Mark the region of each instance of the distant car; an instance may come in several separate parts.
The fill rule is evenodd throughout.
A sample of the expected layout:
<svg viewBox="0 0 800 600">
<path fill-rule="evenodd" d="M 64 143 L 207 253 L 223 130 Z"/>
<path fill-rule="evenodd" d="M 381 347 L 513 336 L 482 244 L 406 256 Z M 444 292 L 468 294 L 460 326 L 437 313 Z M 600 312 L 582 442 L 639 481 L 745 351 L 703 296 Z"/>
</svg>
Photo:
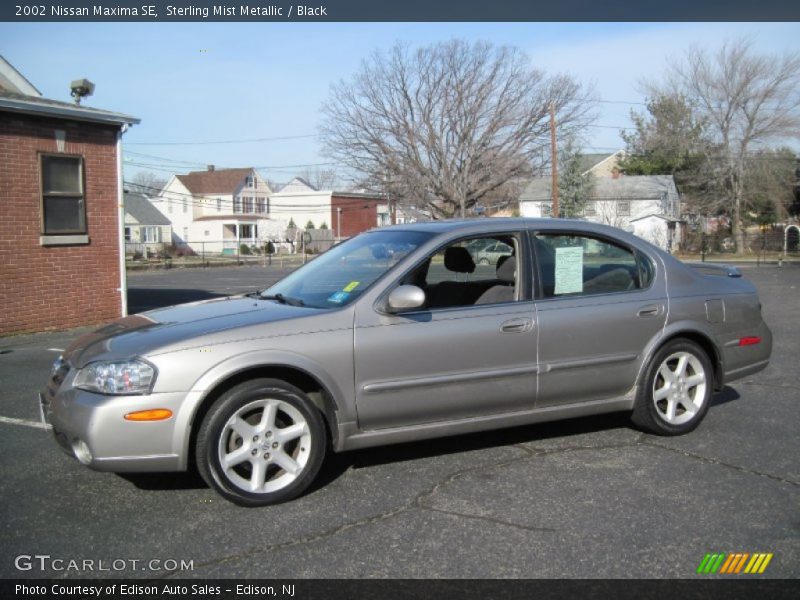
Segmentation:
<svg viewBox="0 0 800 600">
<path fill-rule="evenodd" d="M 511 255 L 513 252 L 513 248 L 507 244 L 501 241 L 495 241 L 477 252 L 474 257 L 477 264 L 486 265 L 495 265 L 504 257 Z"/>
<path fill-rule="evenodd" d="M 756 290 L 734 268 L 687 265 L 633 235 L 606 226 L 569 220 L 483 219 L 394 226 L 365 233 L 335 247 L 261 293 L 165 308 L 121 319 L 75 341 L 57 361 L 40 404 L 60 445 L 83 464 L 104 471 L 180 471 L 195 465 L 210 486 L 240 505 L 257 506 L 288 500 L 303 492 L 316 476 L 328 448 L 334 452 L 615 411 L 629 411 L 636 426 L 656 434 L 673 436 L 694 430 L 708 411 L 712 393 L 730 382 L 767 367 L 773 338 L 762 318 Z M 493 269 L 476 267 L 489 248 L 503 248 Z"/>
</svg>

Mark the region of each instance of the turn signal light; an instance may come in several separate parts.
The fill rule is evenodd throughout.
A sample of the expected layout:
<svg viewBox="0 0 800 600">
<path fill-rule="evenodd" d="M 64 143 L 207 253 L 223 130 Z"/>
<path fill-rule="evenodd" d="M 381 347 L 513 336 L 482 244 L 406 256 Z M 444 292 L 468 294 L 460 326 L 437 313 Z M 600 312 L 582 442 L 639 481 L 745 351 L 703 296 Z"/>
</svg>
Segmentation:
<svg viewBox="0 0 800 600">
<path fill-rule="evenodd" d="M 124 418 L 131 421 L 158 421 L 170 418 L 173 414 L 171 410 L 165 409 L 151 409 L 147 410 L 138 411 L 126 414 Z"/>
<path fill-rule="evenodd" d="M 758 344 L 761 342 L 761 338 L 757 336 L 753 336 L 747 337 L 740 338 L 738 345 L 741 346 L 745 346 Z"/>
</svg>

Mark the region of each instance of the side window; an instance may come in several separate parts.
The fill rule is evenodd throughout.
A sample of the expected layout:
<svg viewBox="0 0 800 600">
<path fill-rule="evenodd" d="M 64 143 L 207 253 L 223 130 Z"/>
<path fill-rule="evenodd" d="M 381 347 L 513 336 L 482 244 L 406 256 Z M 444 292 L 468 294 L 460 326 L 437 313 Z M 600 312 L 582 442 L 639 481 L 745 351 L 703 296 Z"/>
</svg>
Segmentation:
<svg viewBox="0 0 800 600">
<path fill-rule="evenodd" d="M 83 234 L 87 232 L 84 192 L 83 161 L 81 157 L 46 155 L 41 155 L 42 219 L 42 233 L 51 235 L 68 234 Z"/>
<path fill-rule="evenodd" d="M 646 258 L 638 256 L 628 249 L 606 240 L 575 234 L 552 234 L 540 233 L 535 235 L 535 249 L 540 271 L 542 293 L 545 298 L 615 293 L 633 290 L 649 285 L 652 275 L 652 266 Z"/>
<path fill-rule="evenodd" d="M 519 288 L 517 262 L 520 256 L 518 239 L 514 236 L 503 235 L 470 238 L 453 243 L 437 251 L 420 267 L 404 279 L 406 283 L 411 283 L 420 287 L 425 291 L 427 308 L 433 309 L 513 302 L 519 298 Z"/>
</svg>

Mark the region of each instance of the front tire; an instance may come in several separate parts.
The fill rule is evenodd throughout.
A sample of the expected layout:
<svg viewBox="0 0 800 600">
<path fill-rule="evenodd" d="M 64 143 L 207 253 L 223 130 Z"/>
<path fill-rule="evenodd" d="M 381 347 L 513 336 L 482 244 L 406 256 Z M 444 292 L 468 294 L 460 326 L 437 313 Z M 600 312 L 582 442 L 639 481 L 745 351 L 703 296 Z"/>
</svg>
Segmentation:
<svg viewBox="0 0 800 600">
<path fill-rule="evenodd" d="M 316 476 L 323 461 L 327 445 L 327 434 L 320 412 L 302 391 L 282 381 L 270 379 L 256 379 L 239 384 L 226 392 L 214 403 L 203 421 L 197 436 L 196 455 L 198 470 L 208 484 L 224 497 L 239 505 L 251 507 L 275 504 L 295 498 L 308 488 Z"/>
<path fill-rule="evenodd" d="M 649 364 L 643 384 L 639 389 L 631 421 L 640 428 L 658 435 L 669 436 L 680 435 L 694 430 L 703 419 L 709 408 L 713 386 L 713 368 L 705 351 L 692 341 L 685 339 L 677 339 L 668 343 L 656 352 Z"/>
</svg>

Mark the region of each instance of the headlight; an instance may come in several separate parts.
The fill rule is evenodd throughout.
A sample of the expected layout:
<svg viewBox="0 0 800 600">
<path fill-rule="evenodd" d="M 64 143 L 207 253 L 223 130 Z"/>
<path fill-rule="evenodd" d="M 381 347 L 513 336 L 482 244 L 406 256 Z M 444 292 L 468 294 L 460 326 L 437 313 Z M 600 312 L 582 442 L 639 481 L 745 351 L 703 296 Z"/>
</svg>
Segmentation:
<svg viewBox="0 0 800 600">
<path fill-rule="evenodd" d="M 92 363 L 79 370 L 74 381 L 74 387 L 97 393 L 111 395 L 132 395 L 149 393 L 155 380 L 156 373 L 154 367 L 144 361 L 136 360 L 109 362 L 98 362 Z"/>
</svg>

